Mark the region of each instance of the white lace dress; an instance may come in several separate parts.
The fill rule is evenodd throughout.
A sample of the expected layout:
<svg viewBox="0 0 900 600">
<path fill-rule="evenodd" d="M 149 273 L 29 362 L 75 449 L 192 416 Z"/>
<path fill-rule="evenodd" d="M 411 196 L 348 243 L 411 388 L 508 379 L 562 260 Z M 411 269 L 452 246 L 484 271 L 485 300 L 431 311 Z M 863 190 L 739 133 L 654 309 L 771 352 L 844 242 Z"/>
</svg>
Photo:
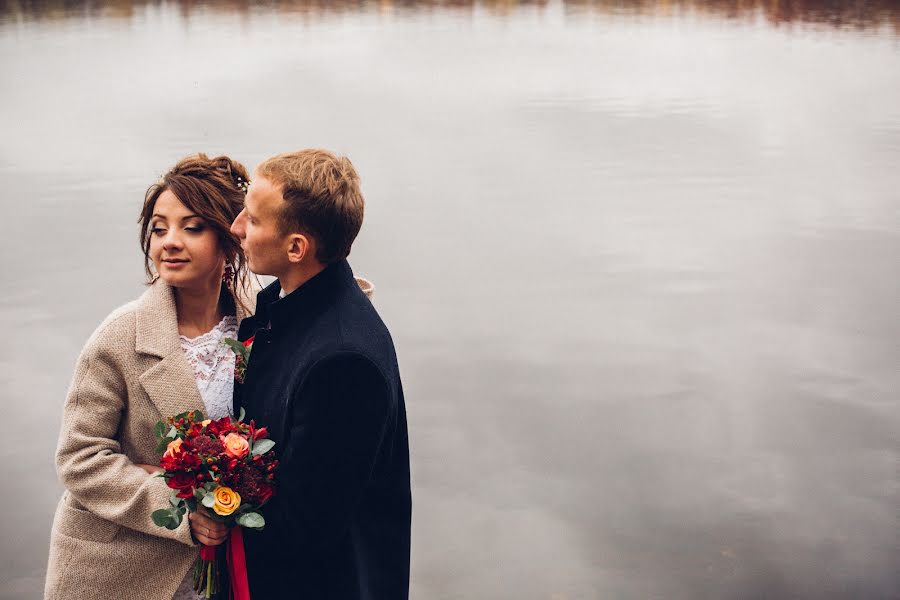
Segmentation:
<svg viewBox="0 0 900 600">
<path fill-rule="evenodd" d="M 180 337 L 181 346 L 189 363 L 194 371 L 196 383 L 205 407 L 204 413 L 207 418 L 216 419 L 232 414 L 235 360 L 233 351 L 222 342 L 223 338 L 228 337 L 236 339 L 238 328 L 237 318 L 233 316 L 226 316 L 210 331 L 195 338 Z M 193 570 L 190 570 L 176 592 L 173 600 L 194 600 L 202 598 L 193 591 Z"/>
</svg>

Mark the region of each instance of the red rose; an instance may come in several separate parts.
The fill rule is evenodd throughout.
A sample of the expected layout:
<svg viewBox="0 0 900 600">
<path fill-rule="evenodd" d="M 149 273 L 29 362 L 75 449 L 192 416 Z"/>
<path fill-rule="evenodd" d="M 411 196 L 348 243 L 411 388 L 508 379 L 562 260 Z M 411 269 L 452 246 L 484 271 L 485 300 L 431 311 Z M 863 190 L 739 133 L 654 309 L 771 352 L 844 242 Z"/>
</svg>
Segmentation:
<svg viewBox="0 0 900 600">
<path fill-rule="evenodd" d="M 243 342 L 244 347 L 247 348 L 251 347 L 253 343 L 255 336 L 255 335 L 249 338 Z"/>
<path fill-rule="evenodd" d="M 266 438 L 268 434 L 267 428 L 265 427 L 261 427 L 255 431 L 253 436 L 254 440 L 257 440 Z"/>
<path fill-rule="evenodd" d="M 246 456 L 250 450 L 250 446 L 248 440 L 243 436 L 237 433 L 230 433 L 221 439 L 221 441 L 224 446 L 226 455 L 232 458 L 240 459 Z"/>
<path fill-rule="evenodd" d="M 183 472 L 178 472 L 167 480 L 167 486 L 173 489 L 177 489 L 180 491 L 175 495 L 180 498 L 189 498 L 193 496 L 193 491 L 195 484 L 195 477 L 189 473 Z"/>
</svg>

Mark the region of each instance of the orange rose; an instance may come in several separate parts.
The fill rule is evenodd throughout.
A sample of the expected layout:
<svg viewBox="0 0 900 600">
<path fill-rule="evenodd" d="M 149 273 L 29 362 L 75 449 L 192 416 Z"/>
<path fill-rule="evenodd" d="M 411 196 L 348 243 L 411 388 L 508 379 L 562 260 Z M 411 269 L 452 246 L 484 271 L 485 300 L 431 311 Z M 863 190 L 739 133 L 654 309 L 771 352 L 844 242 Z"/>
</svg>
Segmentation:
<svg viewBox="0 0 900 600">
<path fill-rule="evenodd" d="M 229 433 L 222 441 L 225 448 L 226 455 L 232 458 L 240 459 L 246 456 L 249 451 L 249 442 L 242 436 L 236 433 Z"/>
<path fill-rule="evenodd" d="M 181 452 L 181 446 L 184 441 L 180 438 L 176 438 L 167 444 L 167 449 L 163 455 L 170 458 L 175 456 L 174 455 Z"/>
<path fill-rule="evenodd" d="M 241 497 L 237 492 L 230 488 L 224 486 L 220 486 L 214 490 L 214 500 L 213 509 L 215 513 L 221 516 L 227 516 L 232 514 L 241 505 Z"/>
</svg>

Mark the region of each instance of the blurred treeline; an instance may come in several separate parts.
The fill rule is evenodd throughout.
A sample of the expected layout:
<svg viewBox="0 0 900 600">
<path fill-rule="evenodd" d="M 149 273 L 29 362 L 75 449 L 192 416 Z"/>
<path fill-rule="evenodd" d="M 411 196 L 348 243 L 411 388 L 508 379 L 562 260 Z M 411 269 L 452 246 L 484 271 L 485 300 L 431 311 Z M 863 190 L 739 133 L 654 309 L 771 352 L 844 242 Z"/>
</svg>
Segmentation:
<svg viewBox="0 0 900 600">
<path fill-rule="evenodd" d="M 206 11 L 232 13 L 274 12 L 297 13 L 312 17 L 363 11 L 380 13 L 449 11 L 462 12 L 477 10 L 493 14 L 508 14 L 524 8 L 543 8 L 551 4 L 551 0 L 272 0 L 256 2 L 238 0 L 210 1 L 114 0 L 105 1 L 75 0 L 0 0 L 0 16 L 4 21 L 49 20 L 72 18 L 128 18 L 149 6 L 173 6 L 186 16 L 196 11 Z M 630 15 L 665 15 L 681 13 L 695 13 L 730 19 L 754 19 L 761 16 L 773 24 L 814 24 L 842 28 L 867 28 L 888 26 L 900 32 L 900 0 L 563 0 L 562 5 L 567 12 Z"/>
</svg>

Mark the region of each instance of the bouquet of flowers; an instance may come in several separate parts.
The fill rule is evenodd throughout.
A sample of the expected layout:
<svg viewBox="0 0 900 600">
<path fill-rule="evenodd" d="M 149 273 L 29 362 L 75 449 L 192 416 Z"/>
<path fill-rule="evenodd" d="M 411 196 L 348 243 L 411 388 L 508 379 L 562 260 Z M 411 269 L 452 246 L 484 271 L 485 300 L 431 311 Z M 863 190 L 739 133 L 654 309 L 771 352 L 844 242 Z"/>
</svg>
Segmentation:
<svg viewBox="0 0 900 600">
<path fill-rule="evenodd" d="M 274 494 L 274 473 L 278 463 L 273 454 L 274 441 L 268 439 L 266 427 L 257 428 L 254 422 L 244 423 L 243 409 L 237 420 L 227 416 L 217 420 L 205 419 L 201 411 L 193 410 L 171 417 L 156 424 L 157 451 L 164 452 L 159 465 L 164 471 L 159 474 L 173 491 L 169 507 L 154 511 L 151 516 L 156 525 L 170 529 L 178 528 L 186 512 L 196 512 L 199 504 L 206 507 L 213 518 L 233 527 L 228 539 L 227 558 L 231 597 L 248 597 L 246 576 L 241 527 L 262 529 L 266 522 L 259 510 Z M 221 592 L 219 565 L 214 547 L 201 546 L 200 558 L 194 568 L 194 589 L 208 599 Z"/>
</svg>

